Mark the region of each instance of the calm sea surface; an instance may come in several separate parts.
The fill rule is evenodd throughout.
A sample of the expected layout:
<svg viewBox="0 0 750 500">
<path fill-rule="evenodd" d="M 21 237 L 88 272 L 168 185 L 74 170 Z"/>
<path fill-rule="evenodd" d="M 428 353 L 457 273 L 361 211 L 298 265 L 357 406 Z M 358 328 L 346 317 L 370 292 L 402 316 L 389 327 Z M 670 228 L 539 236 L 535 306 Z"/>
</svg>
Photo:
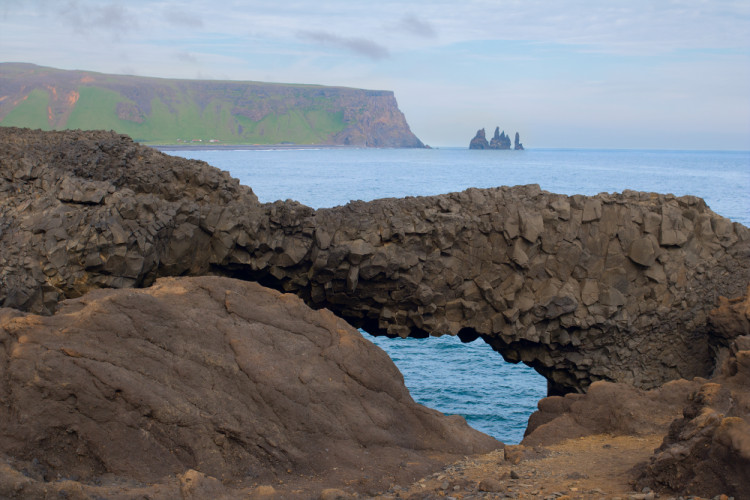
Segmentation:
<svg viewBox="0 0 750 500">
<path fill-rule="evenodd" d="M 619 192 L 627 189 L 684 195 L 690 194 L 702 197 L 714 211 L 734 221 L 750 226 L 750 152 L 619 150 L 573 150 L 479 151 L 460 148 L 427 150 L 373 149 L 197 150 L 168 151 L 173 155 L 202 160 L 229 172 L 243 184 L 251 186 L 261 202 L 292 199 L 315 208 L 331 207 L 357 200 L 367 201 L 379 198 L 430 195 L 463 190 L 470 187 L 490 187 L 533 183 L 550 192 L 591 195 L 603 192 Z M 508 443 L 520 442 L 529 415 L 546 392 L 546 381 L 529 367 L 506 363 L 481 340 L 466 344 L 453 337 L 395 340 L 366 336 L 389 354 L 404 375 L 406 384 L 415 400 L 445 413 L 463 415 L 472 426 Z"/>
</svg>

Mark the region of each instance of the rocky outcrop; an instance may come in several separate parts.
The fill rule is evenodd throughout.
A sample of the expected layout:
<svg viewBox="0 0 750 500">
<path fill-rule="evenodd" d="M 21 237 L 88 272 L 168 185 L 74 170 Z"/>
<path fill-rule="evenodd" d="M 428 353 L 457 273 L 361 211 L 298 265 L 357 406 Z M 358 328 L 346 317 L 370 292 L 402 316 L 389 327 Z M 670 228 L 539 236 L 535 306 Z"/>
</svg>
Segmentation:
<svg viewBox="0 0 750 500">
<path fill-rule="evenodd" d="M 720 307 L 710 312 L 710 322 L 725 335 L 735 331 L 734 340 L 715 376 L 710 379 L 677 380 L 646 392 L 625 384 L 599 381 L 591 385 L 587 393 L 548 397 L 538 402 L 538 411 L 531 415 L 520 452 L 530 447 L 549 446 L 567 440 L 602 434 L 613 436 L 634 436 L 665 435 L 663 442 L 648 462 L 639 464 L 633 472 L 637 492 L 647 487 L 665 494 L 713 498 L 724 493 L 742 499 L 750 489 L 750 427 L 750 335 L 739 335 L 750 329 L 750 287 L 748 294 L 740 300 L 732 301 L 722 298 Z"/>
<path fill-rule="evenodd" d="M 470 142 L 469 149 L 488 149 L 511 150 L 511 142 L 510 137 L 503 131 L 501 134 L 499 127 L 496 127 L 493 137 L 489 143 L 487 142 L 486 137 L 485 130 L 483 129 L 478 130 L 476 135 Z M 517 131 L 515 137 L 515 141 L 513 149 L 518 150 L 524 150 L 523 146 L 520 142 L 520 137 Z"/>
<path fill-rule="evenodd" d="M 590 386 L 586 394 L 571 393 L 564 396 L 550 396 L 539 401 L 538 410 L 530 416 L 524 439 L 521 444 L 525 446 L 548 446 L 569 439 L 576 439 L 590 435 L 603 434 L 630 436 L 646 436 L 652 434 L 664 435 L 671 422 L 680 416 L 690 394 L 699 387 L 700 383 L 681 379 L 647 391 L 640 390 L 628 384 L 597 381 Z"/>
<path fill-rule="evenodd" d="M 99 290 L 62 304 L 54 316 L 41 317 L 11 309 L 0 309 L 0 392 L 4 403 L 0 408 L 0 495 L 4 498 L 42 498 L 49 490 L 65 497 L 77 489 L 91 498 L 109 497 L 124 486 L 156 498 L 208 498 L 179 494 L 193 481 L 234 498 L 245 497 L 257 484 L 303 484 L 308 499 L 325 486 L 361 492 L 387 487 L 391 481 L 412 480 L 462 455 L 489 451 L 503 445 L 470 427 L 459 416 L 448 417 L 413 402 L 401 376 L 386 354 L 329 311 L 312 311 L 296 297 L 269 290 L 257 284 L 217 277 L 166 278 L 143 290 Z M 345 479 L 360 478 L 351 488 Z"/>
<path fill-rule="evenodd" d="M 493 137 L 490 142 L 490 149 L 498 149 L 509 150 L 511 142 L 509 137 L 504 133 L 506 132 L 499 133 L 499 127 L 496 127 Z"/>
<path fill-rule="evenodd" d="M 315 211 L 292 201 L 260 205 L 250 189 L 204 163 L 169 157 L 113 134 L 68 132 L 51 133 L 0 128 L 4 146 L 0 154 L 0 304 L 48 314 L 62 297 L 76 297 L 93 288 L 146 286 L 159 276 L 217 274 L 252 280 L 298 295 L 316 308 L 325 307 L 372 333 L 399 336 L 457 335 L 466 341 L 482 338 L 509 361 L 527 363 L 547 378 L 551 394 L 583 391 L 595 380 L 609 380 L 649 389 L 672 379 L 711 375 L 720 353 L 729 347 L 735 333 L 723 334 L 708 322 L 708 312 L 718 304 L 719 296 L 737 297 L 750 281 L 750 229 L 712 213 L 700 198 L 632 192 L 587 197 L 552 194 L 533 186 L 505 187 L 427 197 L 380 200 Z"/>
<path fill-rule="evenodd" d="M 486 139 L 485 129 L 478 130 L 476 135 L 470 142 L 469 149 L 489 149 L 490 145 Z"/>
<path fill-rule="evenodd" d="M 750 335 L 745 334 L 736 338 L 716 377 L 702 383 L 696 391 L 692 393 L 683 411 L 683 415 L 672 423 L 662 445 L 656 451 L 650 462 L 640 467 L 639 487 L 645 485 L 681 495 L 701 494 L 708 497 L 723 493 L 744 499 L 750 489 L 750 477 L 747 473 L 750 468 Z M 712 323 L 719 325 L 725 333 L 731 330 L 741 333 L 747 332 L 750 327 L 750 286 L 743 300 L 730 305 L 726 300 L 711 315 Z"/>
</svg>

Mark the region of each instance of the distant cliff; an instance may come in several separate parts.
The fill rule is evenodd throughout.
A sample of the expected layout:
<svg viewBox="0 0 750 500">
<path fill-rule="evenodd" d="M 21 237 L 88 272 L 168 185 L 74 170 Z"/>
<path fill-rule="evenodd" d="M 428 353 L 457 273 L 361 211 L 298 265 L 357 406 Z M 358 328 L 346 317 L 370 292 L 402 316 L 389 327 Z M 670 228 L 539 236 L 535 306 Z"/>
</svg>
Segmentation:
<svg viewBox="0 0 750 500">
<path fill-rule="evenodd" d="M 503 131 L 501 134 L 499 127 L 496 127 L 493 137 L 489 143 L 486 138 L 486 134 L 484 129 L 478 130 L 474 138 L 470 141 L 469 148 L 472 149 L 492 149 L 511 150 L 511 142 L 510 137 Z M 519 132 L 516 131 L 513 149 L 518 150 L 524 150 L 523 146 L 520 140 Z"/>
<path fill-rule="evenodd" d="M 62 70 L 21 63 L 0 63 L 0 125 L 36 128 L 44 130 L 79 129 L 107 129 L 130 135 L 139 142 L 155 144 L 310 144 L 379 147 L 425 147 L 411 131 L 392 92 L 312 85 L 296 85 L 255 82 L 165 79 Z"/>
</svg>

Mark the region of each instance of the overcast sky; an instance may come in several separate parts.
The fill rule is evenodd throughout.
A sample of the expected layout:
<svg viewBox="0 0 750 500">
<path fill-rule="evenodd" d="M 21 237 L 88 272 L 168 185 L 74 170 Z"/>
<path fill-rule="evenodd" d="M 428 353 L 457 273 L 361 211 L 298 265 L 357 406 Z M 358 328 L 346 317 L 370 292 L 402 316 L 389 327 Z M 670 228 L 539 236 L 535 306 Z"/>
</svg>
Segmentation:
<svg viewBox="0 0 750 500">
<path fill-rule="evenodd" d="M 466 146 L 478 128 L 519 131 L 526 147 L 750 149 L 750 1 L 744 0 L 471 1 L 333 0 L 271 2 L 182 0 L 178 1 L 0 0 L 0 61 L 29 62 L 52 67 L 149 76 L 309 83 L 393 90 L 415 134 L 432 146 Z"/>
</svg>

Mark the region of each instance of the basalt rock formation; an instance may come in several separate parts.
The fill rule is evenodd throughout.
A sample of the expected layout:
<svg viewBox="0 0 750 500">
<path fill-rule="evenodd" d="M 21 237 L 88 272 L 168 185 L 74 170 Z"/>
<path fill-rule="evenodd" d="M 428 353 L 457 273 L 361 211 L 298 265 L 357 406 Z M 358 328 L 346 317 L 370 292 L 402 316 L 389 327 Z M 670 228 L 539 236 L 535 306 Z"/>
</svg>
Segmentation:
<svg viewBox="0 0 750 500">
<path fill-rule="evenodd" d="M 746 296 L 736 301 L 720 300 L 720 306 L 709 314 L 711 324 L 725 333 L 732 331 L 736 336 L 712 379 L 675 380 L 647 392 L 625 384 L 600 381 L 591 385 L 587 393 L 547 397 L 538 403 L 539 410 L 531 415 L 522 447 L 547 446 L 564 440 L 599 434 L 614 436 L 644 436 L 656 434 L 665 436 L 662 443 L 648 462 L 639 465 L 633 470 L 637 492 L 647 486 L 666 495 L 684 496 L 699 495 L 708 499 L 725 494 L 744 499 L 750 489 L 750 418 L 750 334 L 750 287 Z"/>
<path fill-rule="evenodd" d="M 673 421 L 661 446 L 656 450 L 650 462 L 640 467 L 639 487 L 645 485 L 681 495 L 698 494 L 709 496 L 724 493 L 743 499 L 750 490 L 750 477 L 747 473 L 750 468 L 750 334 L 750 286 L 748 292 L 743 299 L 734 301 L 722 300 L 719 307 L 710 313 L 711 322 L 725 332 L 732 331 L 739 335 L 733 342 L 716 376 L 709 380 L 695 380 L 698 387 L 690 396 L 682 412 L 682 417 Z"/>
<path fill-rule="evenodd" d="M 484 129 L 478 130 L 476 135 L 470 142 L 469 149 L 488 149 L 511 150 L 511 138 L 503 131 L 501 134 L 499 127 L 496 127 L 494 134 L 489 144 L 486 139 L 486 134 Z M 515 137 L 514 150 L 524 150 L 523 146 L 520 142 L 520 137 L 517 131 Z"/>
<path fill-rule="evenodd" d="M 4 404 L 0 406 L 0 497 L 5 498 L 66 498 L 78 491 L 76 498 L 115 498 L 119 488 L 127 487 L 132 499 L 140 492 L 151 498 L 246 498 L 256 484 L 303 483 L 308 499 L 324 486 L 346 487 L 352 477 L 360 478 L 349 492 L 388 487 L 391 481 L 411 481 L 462 455 L 491 451 L 503 444 L 469 427 L 461 417 L 449 417 L 414 403 L 390 357 L 329 311 L 313 311 L 294 295 L 284 295 L 253 283 L 217 277 L 164 278 L 145 290 L 99 290 L 63 303 L 54 316 L 41 317 L 11 309 L 0 309 L 0 393 Z M 191 482 L 213 490 L 215 494 L 181 495 Z"/>
<path fill-rule="evenodd" d="M 504 131 L 500 134 L 499 127 L 496 127 L 493 137 L 490 142 L 490 149 L 501 149 L 506 150 L 510 149 L 511 143 L 510 138 L 506 135 Z"/>
<path fill-rule="evenodd" d="M 371 333 L 395 336 L 459 335 L 465 341 L 482 338 L 509 361 L 527 363 L 547 378 L 551 395 L 585 390 L 594 380 L 609 380 L 649 389 L 674 379 L 709 375 L 736 334 L 724 332 L 708 323 L 708 312 L 718 304 L 719 296 L 738 297 L 750 281 L 750 229 L 713 213 L 700 198 L 636 192 L 568 196 L 544 192 L 536 185 L 464 191 L 439 196 L 355 202 L 336 208 L 315 210 L 291 201 L 260 204 L 251 189 L 204 163 L 170 157 L 112 133 L 45 132 L 0 128 L 0 304 L 41 313 L 51 313 L 61 298 L 78 296 L 96 287 L 144 287 L 160 276 L 216 274 L 251 280 L 298 295 L 315 308 L 325 307 Z"/>
<path fill-rule="evenodd" d="M 489 144 L 486 138 L 486 134 L 485 129 L 480 129 L 475 136 L 470 142 L 469 149 L 489 149 Z"/>
</svg>

